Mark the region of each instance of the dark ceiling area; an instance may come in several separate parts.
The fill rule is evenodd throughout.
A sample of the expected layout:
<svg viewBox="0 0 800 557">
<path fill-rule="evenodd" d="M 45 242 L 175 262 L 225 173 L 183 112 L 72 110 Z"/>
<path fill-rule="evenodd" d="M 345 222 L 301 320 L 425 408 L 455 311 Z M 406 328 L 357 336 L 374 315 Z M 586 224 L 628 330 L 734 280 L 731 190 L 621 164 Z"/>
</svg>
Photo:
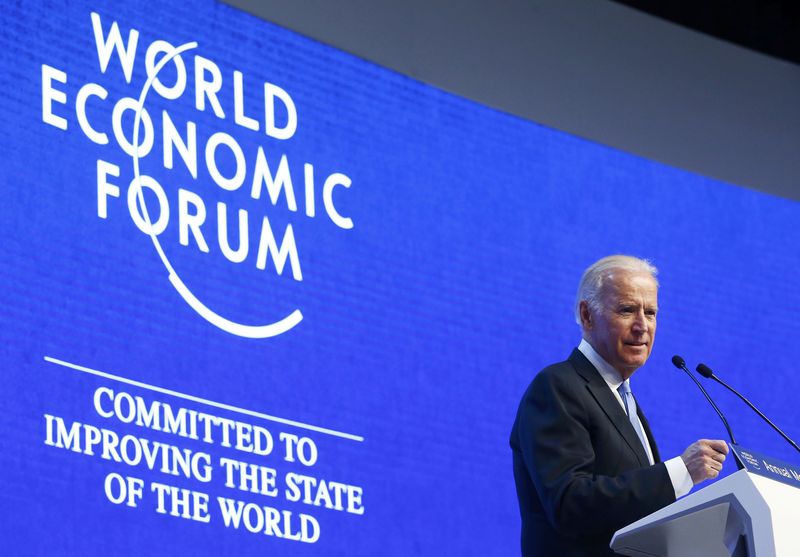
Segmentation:
<svg viewBox="0 0 800 557">
<path fill-rule="evenodd" d="M 795 64 L 800 64 L 800 1 L 796 0 L 613 0 L 619 3 L 686 27 Z"/>
</svg>

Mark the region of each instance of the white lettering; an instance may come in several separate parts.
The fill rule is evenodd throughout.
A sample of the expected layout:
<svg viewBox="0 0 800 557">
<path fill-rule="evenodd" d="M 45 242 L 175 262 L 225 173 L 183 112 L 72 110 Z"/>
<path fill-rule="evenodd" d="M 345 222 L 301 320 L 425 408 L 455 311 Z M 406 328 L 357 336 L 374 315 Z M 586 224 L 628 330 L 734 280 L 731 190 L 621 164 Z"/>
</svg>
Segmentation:
<svg viewBox="0 0 800 557">
<path fill-rule="evenodd" d="M 152 85 L 153 89 L 165 99 L 173 100 L 177 99 L 184 93 L 187 83 L 187 74 L 185 65 L 180 55 L 177 55 L 170 60 L 175 64 L 176 72 L 176 82 L 172 87 L 168 87 L 163 84 L 157 75 L 153 80 Z M 155 40 L 148 48 L 146 54 L 146 69 L 148 77 L 152 77 L 155 72 L 156 60 L 157 55 L 162 53 L 166 56 L 170 55 L 176 50 L 174 46 L 167 42 L 162 40 Z"/>
<path fill-rule="evenodd" d="M 67 97 L 64 91 L 53 88 L 53 81 L 65 84 L 67 83 L 67 74 L 53 67 L 43 64 L 42 67 L 42 118 L 43 122 L 63 130 L 67 130 L 67 120 L 60 116 L 55 115 L 52 111 L 52 103 L 66 104 Z"/>
<path fill-rule="evenodd" d="M 290 95 L 284 90 L 276 85 L 268 83 L 264 83 L 265 111 L 265 131 L 267 135 L 274 138 L 283 140 L 291 138 L 294 134 L 297 128 L 298 121 L 296 107 Z M 279 127 L 276 123 L 276 101 L 280 101 L 286 112 L 286 122 L 283 127 Z"/>
<path fill-rule="evenodd" d="M 102 100 L 106 99 L 108 94 L 105 88 L 97 84 L 91 83 L 82 86 L 76 98 L 76 112 L 78 121 L 81 129 L 87 137 L 93 142 L 100 145 L 106 145 L 109 141 L 107 134 L 97 131 L 91 127 L 86 114 L 86 102 L 90 96 L 96 96 Z"/>
<path fill-rule="evenodd" d="M 121 34 L 116 21 L 112 23 L 111 29 L 107 37 L 103 37 L 103 31 L 99 14 L 92 12 L 91 17 L 94 36 L 101 71 L 104 75 L 109 65 L 113 49 L 117 52 L 124 74 L 127 83 L 131 82 L 133 67 L 139 34 L 137 30 L 133 29 L 129 32 L 127 44 L 123 45 Z"/>
</svg>

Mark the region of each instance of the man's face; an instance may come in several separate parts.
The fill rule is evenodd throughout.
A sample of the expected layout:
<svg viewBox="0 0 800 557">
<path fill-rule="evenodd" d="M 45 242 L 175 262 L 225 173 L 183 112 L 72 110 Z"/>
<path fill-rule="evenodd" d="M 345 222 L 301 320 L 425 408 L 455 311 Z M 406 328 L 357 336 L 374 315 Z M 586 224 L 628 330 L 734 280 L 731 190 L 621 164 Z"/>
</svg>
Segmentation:
<svg viewBox="0 0 800 557">
<path fill-rule="evenodd" d="M 602 309 L 598 312 L 592 310 L 586 302 L 581 302 L 580 311 L 585 336 L 600 356 L 621 373 L 625 380 L 646 362 L 652 349 L 656 330 L 657 298 L 657 282 L 649 274 L 627 271 L 615 270 L 612 279 L 606 281 L 601 292 Z"/>
</svg>

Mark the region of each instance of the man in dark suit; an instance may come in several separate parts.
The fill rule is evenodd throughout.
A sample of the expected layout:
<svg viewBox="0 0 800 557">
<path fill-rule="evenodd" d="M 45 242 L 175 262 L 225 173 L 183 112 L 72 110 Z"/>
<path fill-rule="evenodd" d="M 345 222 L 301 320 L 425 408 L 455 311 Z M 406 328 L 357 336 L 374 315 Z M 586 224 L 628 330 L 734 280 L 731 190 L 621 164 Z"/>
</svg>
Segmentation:
<svg viewBox="0 0 800 557">
<path fill-rule="evenodd" d="M 511 435 L 514 471 L 522 521 L 522 553 L 527 557 L 578 557 L 615 555 L 608 547 L 613 534 L 618 529 L 669 504 L 689 492 L 693 485 L 718 475 L 729 449 L 723 440 L 701 440 L 690 445 L 682 455 L 662 463 L 647 421 L 630 392 L 629 379 L 649 358 L 655 336 L 658 292 L 657 271 L 648 261 L 628 256 L 608 256 L 588 267 L 580 282 L 575 308 L 576 320 L 581 325 L 583 340 L 566 361 L 549 366 L 537 374 L 522 398 Z"/>
</svg>

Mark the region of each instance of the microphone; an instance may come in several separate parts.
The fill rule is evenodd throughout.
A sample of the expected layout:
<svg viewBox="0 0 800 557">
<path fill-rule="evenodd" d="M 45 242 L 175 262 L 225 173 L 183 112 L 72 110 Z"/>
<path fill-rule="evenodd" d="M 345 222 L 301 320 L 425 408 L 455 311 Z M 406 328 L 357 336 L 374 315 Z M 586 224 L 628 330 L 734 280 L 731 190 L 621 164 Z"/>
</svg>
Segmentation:
<svg viewBox="0 0 800 557">
<path fill-rule="evenodd" d="M 717 377 L 709 367 L 702 363 L 700 363 L 696 369 L 699 374 L 706 378 L 714 380 L 739 397 L 743 401 L 764 420 L 790 444 L 800 453 L 800 447 L 779 428 L 746 398 L 739 392 L 724 381 Z"/>
<path fill-rule="evenodd" d="M 673 365 L 679 369 L 682 369 L 695 383 L 702 392 L 708 401 L 714 409 L 722 421 L 725 427 L 733 445 L 737 445 L 735 438 L 727 420 L 721 411 L 712 399 L 706 390 L 702 385 L 689 370 L 686 366 L 685 360 L 680 355 L 674 355 L 672 358 Z"/>
</svg>

